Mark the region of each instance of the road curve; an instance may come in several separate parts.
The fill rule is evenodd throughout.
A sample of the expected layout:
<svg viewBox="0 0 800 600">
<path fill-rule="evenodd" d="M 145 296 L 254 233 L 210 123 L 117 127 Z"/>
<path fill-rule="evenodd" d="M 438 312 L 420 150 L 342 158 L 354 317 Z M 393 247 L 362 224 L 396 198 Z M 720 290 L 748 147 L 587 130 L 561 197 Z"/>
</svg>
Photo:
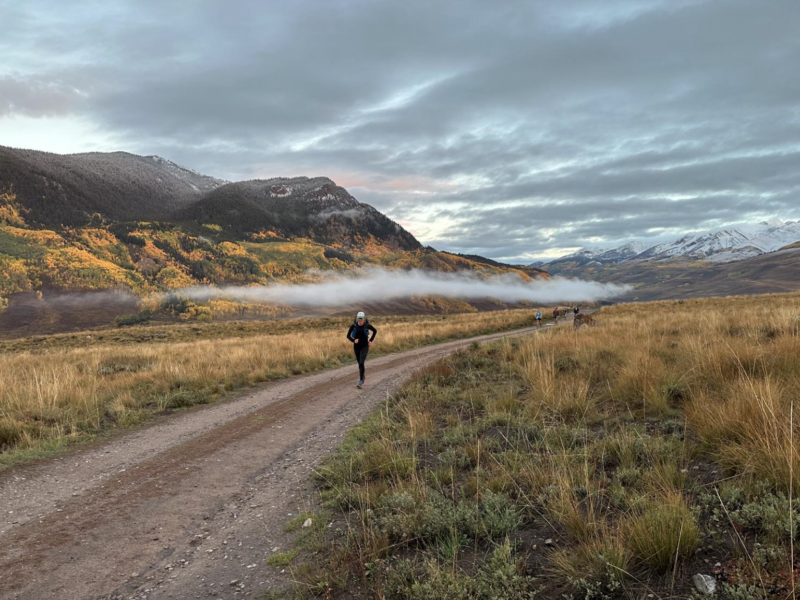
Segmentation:
<svg viewBox="0 0 800 600">
<path fill-rule="evenodd" d="M 269 555 L 289 541 L 283 531 L 288 518 L 311 505 L 310 469 L 340 442 L 344 434 L 391 394 L 415 370 L 475 341 L 483 342 L 535 332 L 537 327 L 438 344 L 368 360 L 368 386 L 356 391 L 354 365 L 266 384 L 231 401 L 159 419 L 152 426 L 37 464 L 0 473 L 0 599 L 245 598 L 286 580 L 287 575 L 265 564 Z"/>
</svg>

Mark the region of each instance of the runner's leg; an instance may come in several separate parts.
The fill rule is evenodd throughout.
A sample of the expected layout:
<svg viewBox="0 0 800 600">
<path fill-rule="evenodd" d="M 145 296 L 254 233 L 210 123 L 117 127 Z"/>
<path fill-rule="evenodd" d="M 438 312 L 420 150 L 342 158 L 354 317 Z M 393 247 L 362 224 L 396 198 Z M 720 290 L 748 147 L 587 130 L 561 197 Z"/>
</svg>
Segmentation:
<svg viewBox="0 0 800 600">
<path fill-rule="evenodd" d="M 365 377 L 365 363 L 369 349 L 369 347 L 363 347 L 360 351 L 358 358 L 360 379 L 363 381 Z"/>
<path fill-rule="evenodd" d="M 359 378 L 360 380 L 363 376 L 361 373 L 363 368 L 362 365 L 360 357 L 360 348 L 354 345 L 354 354 L 359 367 L 359 371 L 360 375 Z"/>
</svg>

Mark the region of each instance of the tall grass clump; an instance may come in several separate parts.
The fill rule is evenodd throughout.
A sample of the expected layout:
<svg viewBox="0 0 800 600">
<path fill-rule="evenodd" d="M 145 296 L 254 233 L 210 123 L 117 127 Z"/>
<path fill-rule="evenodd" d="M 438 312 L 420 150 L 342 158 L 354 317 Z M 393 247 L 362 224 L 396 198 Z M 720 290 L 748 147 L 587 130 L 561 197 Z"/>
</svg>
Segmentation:
<svg viewBox="0 0 800 600">
<path fill-rule="evenodd" d="M 628 543 L 633 554 L 657 572 L 667 572 L 677 564 L 691 557 L 697 548 L 700 540 L 700 531 L 695 518 L 683 499 L 678 494 L 657 499 L 632 518 L 629 524 Z"/>
</svg>

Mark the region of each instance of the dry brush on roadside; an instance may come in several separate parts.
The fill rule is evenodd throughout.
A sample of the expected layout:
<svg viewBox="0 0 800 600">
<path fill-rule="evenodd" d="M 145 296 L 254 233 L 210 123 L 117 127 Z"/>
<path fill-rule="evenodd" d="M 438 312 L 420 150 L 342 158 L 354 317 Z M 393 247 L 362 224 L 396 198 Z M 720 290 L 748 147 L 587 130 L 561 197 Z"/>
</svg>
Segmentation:
<svg viewBox="0 0 800 600">
<path fill-rule="evenodd" d="M 211 402 L 235 390 L 266 381 L 344 364 L 352 360 L 352 352 L 344 337 L 346 325 L 331 329 L 331 320 L 317 320 L 314 328 L 300 320 L 280 325 L 281 334 L 265 335 L 254 332 L 252 324 L 246 324 L 247 337 L 240 336 L 234 324 L 210 329 L 215 338 L 192 341 L 133 343 L 123 337 L 120 342 L 34 352 L 29 351 L 0 353 L 0 467 L 55 449 L 69 442 L 83 440 L 102 431 L 138 424 L 149 416 L 167 410 Z M 514 310 L 465 315 L 435 316 L 415 319 L 386 317 L 375 322 L 381 331 L 372 355 L 399 351 L 436 342 L 528 326 L 533 322 L 534 310 Z M 71 346 L 80 341 L 73 336 L 54 336 Z M 47 347 L 46 337 L 38 347 Z"/>
<path fill-rule="evenodd" d="M 608 307 L 596 315 L 597 327 L 574 331 L 568 328 L 462 351 L 419 372 L 402 391 L 354 431 L 316 474 L 322 502 L 333 515 L 327 543 L 335 547 L 310 561 L 293 560 L 297 596 L 337 597 L 356 592 L 387 599 L 552 598 L 693 597 L 692 574 L 713 574 L 721 586 L 717 596 L 728 599 L 793 597 L 798 573 L 794 547 L 797 537 L 800 433 L 795 404 L 800 392 L 800 294 L 776 296 L 685 301 Z"/>
</svg>

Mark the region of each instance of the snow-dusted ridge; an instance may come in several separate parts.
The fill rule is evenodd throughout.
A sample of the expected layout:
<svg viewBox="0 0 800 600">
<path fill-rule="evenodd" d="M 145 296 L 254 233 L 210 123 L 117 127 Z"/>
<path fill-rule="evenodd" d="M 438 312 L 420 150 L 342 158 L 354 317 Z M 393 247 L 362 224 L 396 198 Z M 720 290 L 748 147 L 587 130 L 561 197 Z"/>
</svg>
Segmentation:
<svg viewBox="0 0 800 600">
<path fill-rule="evenodd" d="M 202 174 L 190 168 L 179 165 L 177 163 L 156 155 L 149 155 L 144 157 L 151 160 L 170 174 L 187 183 L 196 191 L 208 191 L 231 182 Z"/>
<path fill-rule="evenodd" d="M 764 221 L 757 224 L 699 234 L 689 234 L 671 242 L 649 245 L 645 242 L 636 241 L 611 249 L 582 249 L 572 254 L 550 261 L 549 264 L 564 262 L 615 264 L 626 262 L 636 262 L 653 261 L 681 258 L 689 260 L 701 260 L 722 263 L 738 261 L 778 250 L 787 245 L 800 241 L 800 221 L 776 221 Z M 544 263 L 533 263 L 539 267 Z"/>
</svg>

